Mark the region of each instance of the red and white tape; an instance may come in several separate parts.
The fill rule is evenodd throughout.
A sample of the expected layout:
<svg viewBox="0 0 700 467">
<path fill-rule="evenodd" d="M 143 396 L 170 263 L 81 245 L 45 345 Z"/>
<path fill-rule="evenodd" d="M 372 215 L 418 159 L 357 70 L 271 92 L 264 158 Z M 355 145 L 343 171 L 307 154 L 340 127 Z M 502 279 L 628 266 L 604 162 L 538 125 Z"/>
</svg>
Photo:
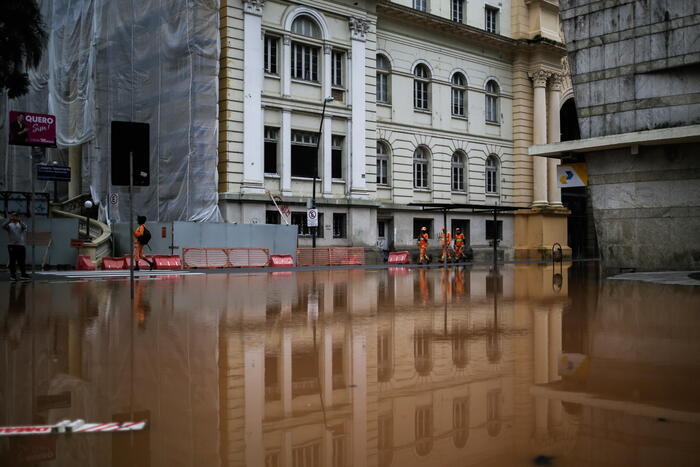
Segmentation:
<svg viewBox="0 0 700 467">
<path fill-rule="evenodd" d="M 148 421 L 132 422 L 87 423 L 82 420 L 65 420 L 53 425 L 14 426 L 6 427 L 0 427 L 0 436 L 35 435 L 82 433 L 111 432 L 139 431 L 145 429 Z"/>
</svg>

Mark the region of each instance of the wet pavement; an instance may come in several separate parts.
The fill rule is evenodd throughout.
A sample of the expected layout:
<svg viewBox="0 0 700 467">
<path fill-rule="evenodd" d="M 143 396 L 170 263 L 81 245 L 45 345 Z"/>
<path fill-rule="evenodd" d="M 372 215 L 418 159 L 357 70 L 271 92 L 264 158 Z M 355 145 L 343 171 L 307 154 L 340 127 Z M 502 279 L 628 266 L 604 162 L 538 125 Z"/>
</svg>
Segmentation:
<svg viewBox="0 0 700 467">
<path fill-rule="evenodd" d="M 122 277 L 0 285 L 0 425 L 52 424 L 65 419 L 105 422 L 148 419 L 149 427 L 144 432 L 0 437 L 0 465 L 75 466 L 286 466 L 290 467 L 395 466 L 697 466 L 700 457 L 700 287 L 599 278 L 595 262 L 572 265 L 506 265 L 495 273 L 487 267 L 358 269 L 225 274 L 153 275 L 137 280 L 133 307 L 129 298 L 129 282 Z"/>
</svg>

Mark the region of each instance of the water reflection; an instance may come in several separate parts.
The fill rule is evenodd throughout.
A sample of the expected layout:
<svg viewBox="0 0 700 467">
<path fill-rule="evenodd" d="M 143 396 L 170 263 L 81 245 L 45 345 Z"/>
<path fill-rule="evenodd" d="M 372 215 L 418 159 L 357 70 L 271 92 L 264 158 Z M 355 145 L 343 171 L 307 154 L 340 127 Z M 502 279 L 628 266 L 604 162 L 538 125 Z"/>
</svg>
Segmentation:
<svg viewBox="0 0 700 467">
<path fill-rule="evenodd" d="M 257 466 L 271 467 L 461 465 L 470 458 L 473 465 L 527 465 L 540 454 L 570 461 L 568 465 L 633 465 L 648 443 L 673 462 L 656 465 L 690 465 L 700 452 L 690 440 L 700 436 L 698 316 L 693 312 L 699 296 L 695 289 L 616 281 L 598 282 L 594 270 L 518 265 L 495 271 L 484 268 L 357 270 L 195 276 L 138 282 L 133 307 L 126 282 L 102 282 L 0 285 L 8 298 L 0 316 L 4 335 L 0 349 L 1 424 L 52 423 L 69 417 L 103 421 L 149 418 L 151 430 L 135 435 L 83 435 L 50 440 L 44 451 L 49 465 L 148 466 L 194 465 Z M 20 447 L 0 440 L 0 465 L 12 465 L 33 445 Z M 47 405 L 45 395 L 70 394 L 69 403 Z"/>
</svg>

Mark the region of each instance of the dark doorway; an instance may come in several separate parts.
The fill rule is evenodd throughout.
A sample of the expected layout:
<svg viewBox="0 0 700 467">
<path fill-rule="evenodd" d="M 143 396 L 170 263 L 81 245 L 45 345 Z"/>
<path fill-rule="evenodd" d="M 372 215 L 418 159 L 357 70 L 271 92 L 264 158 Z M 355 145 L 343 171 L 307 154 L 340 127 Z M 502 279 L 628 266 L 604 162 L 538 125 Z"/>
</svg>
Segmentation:
<svg viewBox="0 0 700 467">
<path fill-rule="evenodd" d="M 576 105 L 573 98 L 570 98 L 565 101 L 560 110 L 560 119 L 561 141 L 568 141 L 580 139 L 580 130 L 577 117 Z"/>
</svg>

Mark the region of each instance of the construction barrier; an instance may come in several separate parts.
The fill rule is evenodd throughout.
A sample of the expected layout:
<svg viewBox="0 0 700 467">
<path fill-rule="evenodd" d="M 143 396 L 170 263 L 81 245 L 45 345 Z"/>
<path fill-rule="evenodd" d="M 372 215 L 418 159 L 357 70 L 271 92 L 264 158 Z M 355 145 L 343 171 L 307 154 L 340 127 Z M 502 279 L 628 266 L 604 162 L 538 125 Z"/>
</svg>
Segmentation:
<svg viewBox="0 0 700 467">
<path fill-rule="evenodd" d="M 143 269 L 147 270 L 150 269 L 150 264 L 145 261 L 144 259 L 140 259 L 138 263 L 139 269 Z M 123 258 L 125 263 L 126 269 L 127 269 L 131 268 L 132 262 L 132 257 L 130 256 L 124 256 Z"/>
<path fill-rule="evenodd" d="M 75 270 L 97 270 L 93 262 L 89 256 L 83 255 L 79 255 L 77 259 Z"/>
<path fill-rule="evenodd" d="M 261 248 L 184 248 L 182 254 L 182 264 L 184 268 L 225 268 L 248 267 L 262 267 L 267 266 L 269 258 L 269 250 Z"/>
<path fill-rule="evenodd" d="M 82 420 L 65 420 L 53 425 L 12 426 L 4 427 L 0 427 L 0 436 L 37 435 L 77 433 L 114 432 L 135 431 L 145 430 L 148 421 L 131 422 L 86 423 Z"/>
<path fill-rule="evenodd" d="M 408 251 L 400 251 L 398 252 L 390 252 L 388 258 L 388 264 L 410 264 L 410 255 Z"/>
<path fill-rule="evenodd" d="M 269 265 L 272 267 L 294 267 L 294 262 L 293 257 L 290 255 L 271 255 Z"/>
<path fill-rule="evenodd" d="M 124 257 L 104 257 L 102 260 L 102 264 L 101 266 L 102 270 L 121 270 L 128 269 L 127 263 Z"/>
<path fill-rule="evenodd" d="M 364 248 L 358 247 L 350 247 L 348 248 L 301 248 L 297 249 L 297 266 L 322 266 L 345 265 L 360 265 L 365 264 L 365 255 Z"/>
<path fill-rule="evenodd" d="M 182 263 L 180 257 L 177 255 L 154 255 L 153 258 L 156 264 L 155 269 L 160 270 L 182 270 Z"/>
</svg>

